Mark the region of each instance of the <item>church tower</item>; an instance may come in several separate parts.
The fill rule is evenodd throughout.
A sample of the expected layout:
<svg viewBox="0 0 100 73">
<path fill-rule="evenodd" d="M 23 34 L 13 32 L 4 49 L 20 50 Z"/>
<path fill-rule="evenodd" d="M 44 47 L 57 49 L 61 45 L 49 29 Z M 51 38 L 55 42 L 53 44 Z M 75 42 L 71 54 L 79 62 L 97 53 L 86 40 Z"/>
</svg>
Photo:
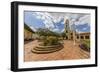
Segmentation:
<svg viewBox="0 0 100 73">
<path fill-rule="evenodd" d="M 66 39 L 71 39 L 70 30 L 69 23 L 69 19 L 65 18 L 64 22 L 65 26 Z"/>
</svg>

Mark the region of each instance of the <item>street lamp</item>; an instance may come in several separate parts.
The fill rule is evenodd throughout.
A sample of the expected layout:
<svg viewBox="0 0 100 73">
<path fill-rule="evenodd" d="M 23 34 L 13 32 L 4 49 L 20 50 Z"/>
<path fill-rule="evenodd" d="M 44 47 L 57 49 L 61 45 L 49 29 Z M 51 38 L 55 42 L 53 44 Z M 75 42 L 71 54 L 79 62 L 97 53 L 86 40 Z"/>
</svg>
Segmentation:
<svg viewBox="0 0 100 73">
<path fill-rule="evenodd" d="M 73 29 L 72 27 L 73 33 L 73 39 L 74 43 L 73 43 L 75 46 L 76 42 L 76 29 L 75 22 L 79 21 L 79 18 L 75 19 L 72 20 Z"/>
<path fill-rule="evenodd" d="M 73 31 L 73 39 L 74 43 L 72 44 L 75 45 L 76 43 L 75 39 L 76 41 L 76 37 L 75 30 L 76 32 L 75 27 L 75 20 L 71 21 L 73 22 L 72 26 L 73 25 L 72 31 L 73 29 L 72 33 Z"/>
</svg>

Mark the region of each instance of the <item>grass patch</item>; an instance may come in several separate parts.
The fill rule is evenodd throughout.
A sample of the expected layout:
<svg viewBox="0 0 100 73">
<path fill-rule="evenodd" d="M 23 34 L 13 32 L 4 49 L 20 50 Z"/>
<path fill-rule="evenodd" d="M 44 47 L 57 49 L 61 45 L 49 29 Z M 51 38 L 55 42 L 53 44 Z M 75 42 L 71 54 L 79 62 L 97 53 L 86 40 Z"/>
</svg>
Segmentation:
<svg viewBox="0 0 100 73">
<path fill-rule="evenodd" d="M 90 40 L 83 40 L 82 43 L 85 44 L 89 49 L 90 47 Z"/>
<path fill-rule="evenodd" d="M 82 49 L 86 51 L 90 51 L 90 39 L 86 40 L 81 40 L 81 42 L 80 46 Z"/>
</svg>

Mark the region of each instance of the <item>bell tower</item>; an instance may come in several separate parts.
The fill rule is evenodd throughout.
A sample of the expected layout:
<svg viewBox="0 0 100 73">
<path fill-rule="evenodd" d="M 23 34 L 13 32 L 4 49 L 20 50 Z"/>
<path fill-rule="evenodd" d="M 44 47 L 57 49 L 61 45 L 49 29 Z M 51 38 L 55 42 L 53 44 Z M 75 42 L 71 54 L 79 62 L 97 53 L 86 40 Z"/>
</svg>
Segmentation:
<svg viewBox="0 0 100 73">
<path fill-rule="evenodd" d="M 70 32 L 69 21 L 70 20 L 65 18 L 64 22 L 65 26 L 66 39 L 71 39 Z"/>
</svg>

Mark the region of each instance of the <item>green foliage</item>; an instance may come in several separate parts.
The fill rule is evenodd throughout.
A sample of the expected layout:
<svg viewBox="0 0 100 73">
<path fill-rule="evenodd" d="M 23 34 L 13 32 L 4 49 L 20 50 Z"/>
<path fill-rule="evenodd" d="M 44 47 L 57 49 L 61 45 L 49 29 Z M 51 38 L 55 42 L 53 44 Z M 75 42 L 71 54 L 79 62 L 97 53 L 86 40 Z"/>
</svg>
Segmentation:
<svg viewBox="0 0 100 73">
<path fill-rule="evenodd" d="M 90 40 L 81 40 L 81 42 L 80 46 L 83 50 L 90 51 Z"/>
<path fill-rule="evenodd" d="M 30 31 L 30 32 L 34 33 L 34 32 L 25 22 L 24 25 L 24 30 Z"/>
<path fill-rule="evenodd" d="M 85 44 L 89 49 L 90 47 L 90 40 L 83 40 L 82 43 Z"/>
<path fill-rule="evenodd" d="M 46 36 L 45 30 L 40 28 L 39 28 L 36 33 L 40 36 Z"/>
<path fill-rule="evenodd" d="M 53 36 L 50 36 L 43 41 L 43 45 L 55 45 L 59 43 L 59 39 L 58 38 Z"/>
<path fill-rule="evenodd" d="M 51 31 L 48 29 L 39 28 L 36 33 L 41 36 L 54 36 L 59 37 L 61 35 L 55 32 Z"/>
<path fill-rule="evenodd" d="M 67 37 L 65 32 L 64 32 L 62 34 L 61 32 L 61 36 L 63 37 L 63 39 Z"/>
<path fill-rule="evenodd" d="M 45 45 L 51 46 L 49 45 L 54 45 L 58 44 L 60 40 L 59 37 L 61 37 L 61 34 L 48 30 L 50 29 L 45 29 L 39 28 L 37 32 L 35 32 L 39 35 L 41 39 L 40 39 L 43 43 L 41 44 L 47 46 Z"/>
</svg>

